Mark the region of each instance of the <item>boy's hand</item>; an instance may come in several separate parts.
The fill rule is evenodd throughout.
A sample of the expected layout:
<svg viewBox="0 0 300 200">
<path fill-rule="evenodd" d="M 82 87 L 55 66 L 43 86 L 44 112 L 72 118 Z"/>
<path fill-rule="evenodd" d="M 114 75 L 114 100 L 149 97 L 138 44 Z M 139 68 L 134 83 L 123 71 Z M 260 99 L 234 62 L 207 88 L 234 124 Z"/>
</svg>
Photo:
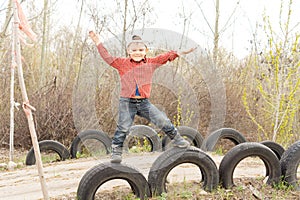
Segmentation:
<svg viewBox="0 0 300 200">
<path fill-rule="evenodd" d="M 93 41 L 96 45 L 100 44 L 101 42 L 99 38 L 98 34 L 96 34 L 92 31 L 89 31 L 89 35 Z"/>
<path fill-rule="evenodd" d="M 196 47 L 194 47 L 186 51 L 183 51 L 179 52 L 179 55 L 183 55 L 188 54 L 192 52 L 196 49 L 198 48 Z"/>
</svg>

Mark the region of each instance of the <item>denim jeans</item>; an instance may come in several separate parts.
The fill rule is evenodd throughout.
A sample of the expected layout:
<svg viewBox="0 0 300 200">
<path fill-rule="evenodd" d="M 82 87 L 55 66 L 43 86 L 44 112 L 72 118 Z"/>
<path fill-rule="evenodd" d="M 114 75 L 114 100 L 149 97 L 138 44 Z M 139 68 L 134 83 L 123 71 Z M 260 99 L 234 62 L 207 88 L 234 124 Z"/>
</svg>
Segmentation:
<svg viewBox="0 0 300 200">
<path fill-rule="evenodd" d="M 145 118 L 162 130 L 172 139 L 174 138 L 177 133 L 176 129 L 164 112 L 162 112 L 156 107 L 147 99 L 140 99 L 134 100 L 136 99 L 125 98 L 121 97 L 119 101 L 119 116 L 118 121 L 117 128 L 112 141 L 113 146 L 122 147 L 127 134 L 129 130 L 133 123 L 135 115 L 137 115 Z"/>
</svg>

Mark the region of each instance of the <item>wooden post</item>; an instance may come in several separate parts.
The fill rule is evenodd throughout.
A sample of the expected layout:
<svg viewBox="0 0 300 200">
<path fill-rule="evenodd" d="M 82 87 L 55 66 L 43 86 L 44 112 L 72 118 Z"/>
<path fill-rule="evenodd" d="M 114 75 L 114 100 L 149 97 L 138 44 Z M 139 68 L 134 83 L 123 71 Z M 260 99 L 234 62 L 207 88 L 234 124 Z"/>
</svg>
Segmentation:
<svg viewBox="0 0 300 200">
<path fill-rule="evenodd" d="M 29 100 L 28 98 L 24 80 L 23 73 L 21 57 L 20 40 L 18 34 L 19 30 L 19 26 L 20 20 L 18 16 L 17 4 L 17 0 L 15 0 L 14 4 L 14 27 L 13 25 L 14 31 L 14 35 L 15 60 L 18 68 L 18 72 L 19 84 L 21 89 L 23 101 L 23 108 L 27 118 L 30 132 L 33 145 L 36 162 L 38 169 L 39 176 L 43 194 L 45 200 L 48 200 L 49 198 L 48 192 L 47 188 L 43 171 L 41 156 L 36 132 L 32 113 L 35 109 L 29 104 Z"/>
</svg>

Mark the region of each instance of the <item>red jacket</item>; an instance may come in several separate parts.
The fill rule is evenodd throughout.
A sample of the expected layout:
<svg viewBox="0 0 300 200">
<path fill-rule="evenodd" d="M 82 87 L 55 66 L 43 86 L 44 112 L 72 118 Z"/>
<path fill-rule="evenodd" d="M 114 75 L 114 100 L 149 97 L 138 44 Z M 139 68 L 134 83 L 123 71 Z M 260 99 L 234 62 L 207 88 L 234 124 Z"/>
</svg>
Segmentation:
<svg viewBox="0 0 300 200">
<path fill-rule="evenodd" d="M 118 70 L 120 76 L 121 82 L 121 90 L 120 97 L 131 98 L 135 97 L 136 86 L 137 84 L 139 91 L 140 95 L 144 98 L 149 98 L 150 96 L 152 82 L 152 78 L 155 70 L 156 69 L 169 61 L 172 61 L 178 57 L 178 55 L 175 51 L 171 51 L 166 53 L 164 53 L 152 58 L 146 58 L 139 62 L 135 62 L 130 57 L 126 58 L 114 57 L 110 55 L 101 42 L 97 47 L 99 52 L 101 56 L 104 60 L 106 62 L 111 66 Z"/>
</svg>

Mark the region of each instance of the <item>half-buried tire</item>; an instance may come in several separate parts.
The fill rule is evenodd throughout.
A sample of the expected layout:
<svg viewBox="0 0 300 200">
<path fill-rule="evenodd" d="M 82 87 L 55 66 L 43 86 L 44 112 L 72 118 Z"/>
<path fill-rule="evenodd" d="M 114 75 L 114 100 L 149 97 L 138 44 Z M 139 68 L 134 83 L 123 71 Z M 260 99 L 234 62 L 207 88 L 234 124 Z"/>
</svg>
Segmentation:
<svg viewBox="0 0 300 200">
<path fill-rule="evenodd" d="M 123 164 L 102 163 L 95 166 L 88 170 L 81 179 L 77 191 L 77 200 L 93 200 L 99 187 L 105 183 L 111 180 L 118 179 L 122 179 L 128 182 L 133 192 L 138 198 L 143 199 L 150 196 L 150 189 L 147 181 L 143 175 L 138 170 L 133 167 Z"/>
<path fill-rule="evenodd" d="M 281 157 L 283 154 L 285 150 L 281 145 L 275 142 L 268 140 L 260 142 L 262 144 L 266 146 L 272 150 L 280 161 Z M 268 176 L 269 175 L 268 168 L 266 168 L 266 176 Z"/>
<path fill-rule="evenodd" d="M 149 183 L 152 195 L 160 195 L 164 192 L 167 192 L 166 184 L 168 175 L 172 169 L 181 164 L 186 163 L 190 163 L 198 166 L 201 172 L 202 178 L 203 188 L 207 191 L 211 191 L 217 188 L 219 179 L 218 170 L 215 163 L 206 153 L 199 149 L 192 146 L 186 149 L 182 149 L 174 147 L 167 150 L 160 155 L 155 161 L 151 167 L 148 177 L 148 183 Z"/>
<path fill-rule="evenodd" d="M 283 154 L 280 161 L 281 169 L 284 181 L 291 185 L 297 190 L 299 191 L 300 189 L 299 181 L 297 178 L 297 170 L 299 166 L 300 160 L 300 141 L 296 141 L 298 142 L 293 143 Z"/>
<path fill-rule="evenodd" d="M 161 151 L 162 150 L 162 146 L 161 141 L 156 131 L 152 128 L 148 126 L 144 125 L 135 125 L 130 128 L 129 133 L 126 138 L 124 142 L 123 147 L 125 151 L 128 151 L 129 147 L 129 144 L 132 138 L 135 137 L 141 138 L 146 137 L 146 139 L 150 142 L 151 148 L 151 152 L 157 151 Z"/>
<path fill-rule="evenodd" d="M 77 158 L 77 154 L 78 152 L 81 153 L 82 149 L 81 149 L 84 144 L 85 141 L 90 140 L 94 140 L 99 142 L 103 144 L 105 149 L 104 150 L 106 154 L 108 154 L 110 153 L 111 143 L 111 138 L 105 133 L 101 131 L 97 130 L 86 130 L 81 132 L 73 139 L 70 150 L 71 158 Z"/>
<path fill-rule="evenodd" d="M 280 179 L 281 173 L 279 160 L 273 151 L 269 148 L 262 144 L 253 142 L 246 142 L 248 143 L 243 143 L 236 146 L 229 150 L 225 155 L 220 163 L 219 168 L 220 182 L 223 187 L 227 189 L 234 186 L 233 178 L 233 174 L 235 169 L 239 162 L 248 157 L 253 157 L 257 156 L 263 161 L 268 172 L 269 176 L 267 180 L 267 184 L 279 183 Z"/>
<path fill-rule="evenodd" d="M 190 141 L 191 145 L 196 147 L 200 149 L 204 139 L 202 135 L 196 129 L 186 126 L 178 126 L 177 129 L 181 136 L 185 138 L 186 140 Z M 170 148 L 168 144 L 170 144 L 171 140 L 169 136 L 166 135 L 163 139 L 162 142 L 162 146 L 163 150 Z"/>
<path fill-rule="evenodd" d="M 59 158 L 59 160 L 63 160 L 62 161 L 69 158 L 70 156 L 69 150 L 62 144 L 59 142 L 51 140 L 42 140 L 44 141 L 40 141 L 39 144 L 40 152 L 54 152 L 58 154 Z M 34 152 L 34 148 L 32 147 L 27 154 L 25 162 L 26 165 L 34 165 L 36 162 L 36 160 Z"/>
<path fill-rule="evenodd" d="M 234 143 L 236 145 L 247 141 L 243 135 L 239 132 L 237 130 L 230 128 L 222 128 L 213 132 L 205 138 L 201 147 L 202 150 L 207 151 L 213 151 L 218 141 L 219 141 L 222 139 L 228 139 Z"/>
<path fill-rule="evenodd" d="M 281 159 L 281 157 L 283 154 L 285 150 L 281 145 L 277 143 L 272 141 L 267 140 L 265 141 L 259 142 L 262 144 L 270 148 L 276 155 L 279 160 Z"/>
</svg>

